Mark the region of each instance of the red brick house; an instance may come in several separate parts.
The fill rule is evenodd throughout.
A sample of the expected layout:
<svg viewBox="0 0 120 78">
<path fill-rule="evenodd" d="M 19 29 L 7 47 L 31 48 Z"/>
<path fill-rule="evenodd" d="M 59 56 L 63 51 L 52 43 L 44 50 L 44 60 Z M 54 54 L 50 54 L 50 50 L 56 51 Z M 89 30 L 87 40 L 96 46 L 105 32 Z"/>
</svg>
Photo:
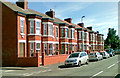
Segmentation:
<svg viewBox="0 0 120 78">
<path fill-rule="evenodd" d="M 41 13 L 30 9 L 28 7 L 28 2 L 25 0 L 23 1 L 25 2 L 19 2 L 22 0 L 20 0 L 15 4 L 8 2 L 1 2 L 2 4 L 2 65 L 5 66 L 36 66 L 53 64 L 57 63 L 64 62 L 68 55 L 74 52 L 79 51 L 87 51 L 88 53 L 97 50 L 103 51 L 104 49 L 104 44 L 103 35 L 98 33 L 96 33 L 88 28 L 85 28 L 83 23 L 77 25 L 72 23 L 72 18 L 69 18 L 62 20 L 55 17 L 55 12 L 52 10 L 49 11 L 44 14 Z M 95 35 L 95 39 L 94 37 Z"/>
</svg>

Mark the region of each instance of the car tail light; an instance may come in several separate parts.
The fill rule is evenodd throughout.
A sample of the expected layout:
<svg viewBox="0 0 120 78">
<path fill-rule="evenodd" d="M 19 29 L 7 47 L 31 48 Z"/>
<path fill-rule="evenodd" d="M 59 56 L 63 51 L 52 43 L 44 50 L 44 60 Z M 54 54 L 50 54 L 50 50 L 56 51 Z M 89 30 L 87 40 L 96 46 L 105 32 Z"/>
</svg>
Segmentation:
<svg viewBox="0 0 120 78">
<path fill-rule="evenodd" d="M 98 55 L 94 56 L 97 57 L 97 56 Z"/>
</svg>

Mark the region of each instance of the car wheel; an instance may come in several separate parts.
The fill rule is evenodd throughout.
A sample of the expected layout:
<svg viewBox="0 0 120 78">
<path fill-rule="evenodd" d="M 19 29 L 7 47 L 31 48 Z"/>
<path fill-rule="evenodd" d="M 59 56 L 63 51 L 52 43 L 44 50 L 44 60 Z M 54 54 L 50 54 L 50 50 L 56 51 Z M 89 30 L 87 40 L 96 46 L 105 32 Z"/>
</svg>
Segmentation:
<svg viewBox="0 0 120 78">
<path fill-rule="evenodd" d="M 81 65 L 81 62 L 78 62 L 78 67 L 82 66 Z"/>
<path fill-rule="evenodd" d="M 88 64 L 88 60 L 87 59 L 86 64 Z"/>
</svg>

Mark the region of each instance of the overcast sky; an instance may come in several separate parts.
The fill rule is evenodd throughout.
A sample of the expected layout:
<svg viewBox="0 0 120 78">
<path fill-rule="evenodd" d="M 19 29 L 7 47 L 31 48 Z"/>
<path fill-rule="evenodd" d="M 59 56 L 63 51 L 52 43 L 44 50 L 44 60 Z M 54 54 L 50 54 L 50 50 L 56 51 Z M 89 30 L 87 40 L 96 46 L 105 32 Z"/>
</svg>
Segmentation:
<svg viewBox="0 0 120 78">
<path fill-rule="evenodd" d="M 117 35 L 118 33 L 118 3 L 116 2 L 29 2 L 28 5 L 29 8 L 40 12 L 42 13 L 46 13 L 44 12 L 51 10 L 49 9 L 53 9 L 55 12 L 55 16 L 58 18 L 62 19 L 62 20 L 66 18 L 72 18 L 72 22 L 76 24 L 80 22 L 81 22 L 81 17 L 84 16 L 85 16 L 84 21 L 83 21 L 85 25 L 85 27 L 92 26 L 94 31 L 98 31 L 102 34 L 104 34 L 104 40 L 107 36 L 108 30 L 108 28 L 115 28 L 113 29 L 117 30 Z"/>
</svg>

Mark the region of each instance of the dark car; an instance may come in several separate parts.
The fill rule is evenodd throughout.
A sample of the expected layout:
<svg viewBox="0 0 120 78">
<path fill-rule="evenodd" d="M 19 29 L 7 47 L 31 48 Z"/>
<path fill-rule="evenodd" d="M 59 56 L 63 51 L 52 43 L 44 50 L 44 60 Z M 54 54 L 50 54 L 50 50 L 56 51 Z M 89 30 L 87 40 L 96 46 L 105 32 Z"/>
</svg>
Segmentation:
<svg viewBox="0 0 120 78">
<path fill-rule="evenodd" d="M 109 57 L 115 56 L 115 53 L 113 49 L 107 49 L 106 52 L 111 56 Z"/>
</svg>

